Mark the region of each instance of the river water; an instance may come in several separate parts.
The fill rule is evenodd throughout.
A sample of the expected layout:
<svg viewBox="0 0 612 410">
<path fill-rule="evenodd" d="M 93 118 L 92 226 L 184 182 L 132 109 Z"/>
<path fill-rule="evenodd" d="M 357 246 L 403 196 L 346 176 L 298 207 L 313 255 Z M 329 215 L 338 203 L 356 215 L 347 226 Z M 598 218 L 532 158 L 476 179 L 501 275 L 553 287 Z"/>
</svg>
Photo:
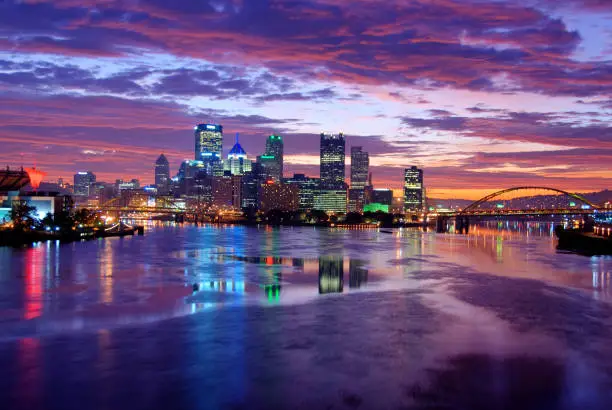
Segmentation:
<svg viewBox="0 0 612 410">
<path fill-rule="evenodd" d="M 556 251 L 551 224 L 510 222 L 478 225 L 468 235 L 440 234 L 410 230 L 377 231 L 310 228 L 269 228 L 156 225 L 147 226 L 146 235 L 67 244 L 49 242 L 22 249 L 0 248 L 0 409 L 286 409 L 432 409 L 612 409 L 612 257 L 587 257 Z"/>
</svg>

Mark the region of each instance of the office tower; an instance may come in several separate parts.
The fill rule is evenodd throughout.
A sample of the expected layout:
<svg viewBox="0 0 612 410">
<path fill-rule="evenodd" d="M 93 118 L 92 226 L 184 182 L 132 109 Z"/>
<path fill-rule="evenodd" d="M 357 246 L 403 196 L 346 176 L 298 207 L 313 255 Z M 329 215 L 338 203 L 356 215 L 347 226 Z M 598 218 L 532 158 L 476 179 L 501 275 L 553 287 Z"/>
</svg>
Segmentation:
<svg viewBox="0 0 612 410">
<path fill-rule="evenodd" d="M 74 176 L 74 194 L 78 196 L 90 196 L 90 188 L 92 184 L 96 182 L 96 176 L 90 171 L 85 172 L 78 172 Z"/>
<path fill-rule="evenodd" d="M 404 178 L 404 213 L 418 213 L 422 212 L 424 203 L 423 171 L 415 166 L 405 169 Z"/>
<path fill-rule="evenodd" d="M 200 124 L 195 127 L 195 160 L 204 162 L 205 170 L 209 175 L 218 176 L 223 176 L 222 156 L 223 134 L 223 128 L 221 125 L 209 124 Z"/>
<path fill-rule="evenodd" d="M 241 208 L 242 204 L 242 200 L 241 196 L 242 192 L 242 180 L 241 176 L 233 176 L 227 173 L 222 176 L 217 176 L 212 178 L 212 202 L 215 207 L 219 209 L 227 210 L 231 209 L 236 210 Z"/>
<path fill-rule="evenodd" d="M 298 195 L 298 210 L 305 211 L 315 209 L 315 198 L 318 194 L 320 180 L 317 178 L 312 178 L 308 177 L 303 174 L 294 174 L 292 178 L 287 178 L 283 180 L 286 184 L 297 186 L 299 190 Z"/>
<path fill-rule="evenodd" d="M 282 137 L 277 135 L 270 135 L 266 141 L 266 148 L 264 154 L 257 157 L 257 163 L 259 163 L 261 168 L 261 173 L 264 180 L 268 181 L 281 182 L 283 174 L 283 158 L 284 146 Z"/>
<path fill-rule="evenodd" d="M 297 211 L 299 206 L 299 187 L 293 184 L 287 184 L 269 181 L 261 185 L 260 200 L 260 209 L 265 212 L 275 209 L 285 211 Z"/>
<path fill-rule="evenodd" d="M 253 164 L 252 170 L 244 175 L 242 179 L 242 208 L 248 208 L 252 210 L 259 209 L 259 196 L 260 186 L 263 180 L 261 173 L 261 165 L 257 162 Z"/>
<path fill-rule="evenodd" d="M 322 189 L 345 189 L 345 139 L 342 133 L 338 134 L 339 135 L 320 133 L 320 176 Z"/>
<path fill-rule="evenodd" d="M 315 198 L 315 209 L 322 210 L 331 213 L 342 213 L 346 212 L 347 206 L 347 196 L 345 180 L 345 139 L 343 134 L 339 132 L 339 135 L 320 133 L 320 189 Z"/>
<path fill-rule="evenodd" d="M 251 171 L 252 167 L 252 162 L 248 160 L 247 155 L 245 151 L 241 146 L 239 142 L 239 135 L 240 134 L 236 133 L 236 141 L 234 145 L 230 151 L 228 155 L 227 160 L 224 164 L 224 171 L 229 171 L 231 175 L 238 175 L 240 176 Z"/>
<path fill-rule="evenodd" d="M 362 147 L 358 146 L 354 147 L 351 147 L 351 164 L 350 185 L 348 201 L 348 212 L 362 212 L 365 201 L 365 188 L 367 183 L 369 164 L 369 156 L 367 152 L 362 151 Z"/>
<path fill-rule="evenodd" d="M 161 154 L 156 161 L 155 166 L 155 185 L 157 189 L 158 194 L 162 195 L 166 195 L 169 193 L 170 175 L 170 168 L 169 163 L 167 159 L 164 154 Z"/>
<path fill-rule="evenodd" d="M 319 294 L 334 293 L 343 293 L 343 282 L 344 262 L 342 256 L 323 256 L 319 258 Z"/>
<path fill-rule="evenodd" d="M 369 153 L 362 151 L 362 146 L 351 147 L 351 167 L 350 184 L 351 188 L 364 189 L 367 184 L 368 175 L 369 167 Z"/>
</svg>

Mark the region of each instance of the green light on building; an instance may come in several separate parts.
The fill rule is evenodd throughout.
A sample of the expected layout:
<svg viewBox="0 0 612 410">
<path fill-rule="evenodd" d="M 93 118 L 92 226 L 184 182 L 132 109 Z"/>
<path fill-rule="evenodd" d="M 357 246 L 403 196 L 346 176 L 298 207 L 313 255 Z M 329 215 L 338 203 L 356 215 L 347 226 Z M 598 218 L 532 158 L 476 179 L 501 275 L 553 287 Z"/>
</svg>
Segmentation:
<svg viewBox="0 0 612 410">
<path fill-rule="evenodd" d="M 264 159 L 273 159 L 276 157 L 273 155 L 263 155 L 259 158 Z"/>
<path fill-rule="evenodd" d="M 576 203 L 575 202 L 571 202 L 569 203 L 570 207 L 575 207 L 576 205 Z"/>
<path fill-rule="evenodd" d="M 282 140 L 282 137 L 280 136 L 272 135 L 269 137 L 273 140 Z"/>
<path fill-rule="evenodd" d="M 495 206 L 499 209 L 501 209 L 505 207 L 504 204 L 499 203 Z"/>
<path fill-rule="evenodd" d="M 389 205 L 380 203 L 369 203 L 371 204 L 366 204 L 364 207 L 364 212 L 376 212 L 380 211 L 386 213 L 390 212 L 389 211 Z"/>
</svg>

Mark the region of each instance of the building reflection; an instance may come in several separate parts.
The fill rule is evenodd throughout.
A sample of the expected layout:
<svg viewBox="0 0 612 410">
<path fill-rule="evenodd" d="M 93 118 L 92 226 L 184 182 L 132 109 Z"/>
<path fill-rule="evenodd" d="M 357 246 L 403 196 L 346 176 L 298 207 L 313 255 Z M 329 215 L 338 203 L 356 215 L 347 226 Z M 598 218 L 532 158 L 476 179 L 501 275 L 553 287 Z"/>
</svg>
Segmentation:
<svg viewBox="0 0 612 410">
<path fill-rule="evenodd" d="M 359 288 L 363 285 L 367 283 L 368 277 L 368 271 L 365 267 L 365 262 L 351 259 L 349 262 L 349 288 Z"/>
<path fill-rule="evenodd" d="M 323 256 L 319 258 L 319 294 L 336 293 L 343 293 L 344 267 L 344 261 L 342 256 Z"/>
</svg>

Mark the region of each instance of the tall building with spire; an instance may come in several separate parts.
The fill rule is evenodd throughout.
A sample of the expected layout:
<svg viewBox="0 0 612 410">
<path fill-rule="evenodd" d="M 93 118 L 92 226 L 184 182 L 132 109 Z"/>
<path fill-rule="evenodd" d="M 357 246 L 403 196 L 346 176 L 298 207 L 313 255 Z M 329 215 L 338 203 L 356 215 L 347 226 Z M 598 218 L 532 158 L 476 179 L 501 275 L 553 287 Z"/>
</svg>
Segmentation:
<svg viewBox="0 0 612 410">
<path fill-rule="evenodd" d="M 251 171 L 252 167 L 252 162 L 249 160 L 245 151 L 241 146 L 239 142 L 239 135 L 240 134 L 236 133 L 236 137 L 234 145 L 230 151 L 224 164 L 224 171 L 229 171 L 233 175 L 243 175 L 246 173 Z"/>
<path fill-rule="evenodd" d="M 158 157 L 155 163 L 155 185 L 159 194 L 164 195 L 169 194 L 170 178 L 170 168 L 169 163 L 167 159 L 163 153 Z"/>
<path fill-rule="evenodd" d="M 194 127 L 195 143 L 195 161 L 203 161 L 206 172 L 210 175 L 219 176 L 223 174 L 222 156 L 223 138 L 223 126 L 215 124 L 200 124 Z"/>
</svg>

